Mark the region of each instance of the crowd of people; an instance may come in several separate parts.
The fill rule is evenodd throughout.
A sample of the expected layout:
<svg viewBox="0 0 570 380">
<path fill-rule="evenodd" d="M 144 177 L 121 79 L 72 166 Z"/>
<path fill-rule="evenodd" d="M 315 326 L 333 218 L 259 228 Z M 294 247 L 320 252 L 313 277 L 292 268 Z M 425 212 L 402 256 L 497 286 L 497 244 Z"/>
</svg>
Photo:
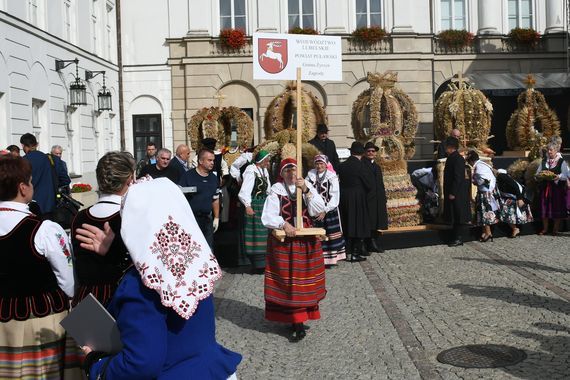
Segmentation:
<svg viewBox="0 0 570 380">
<path fill-rule="evenodd" d="M 5 358 L 0 378 L 47 376 L 76 378 L 80 361 L 85 372 L 94 378 L 179 378 L 189 371 L 201 378 L 234 378 L 241 356 L 220 346 L 215 339 L 212 293 L 214 284 L 221 276 L 214 249 L 214 235 L 220 225 L 221 211 L 233 201 L 240 203 L 240 244 L 255 273 L 264 273 L 265 319 L 291 325 L 291 341 L 296 342 L 306 337 L 306 321 L 320 318 L 319 303 L 326 297 L 325 268 L 334 268 L 342 259 L 353 263 L 363 261 L 373 252 L 383 252 L 379 231 L 388 229 L 387 203 L 382 170 L 375 160 L 380 148 L 373 143 L 352 142 L 349 158 L 340 163 L 326 125 L 319 125 L 313 143 L 319 150 L 305 176 L 299 171 L 296 159 L 286 158 L 277 163 L 265 149 L 245 152 L 229 166 L 212 139 L 205 139 L 191 163 L 189 146 L 178 145 L 173 158 L 170 150 L 148 143 L 145 157 L 137 163 L 129 152 L 107 152 L 97 163 L 98 202 L 76 214 L 69 233 L 51 219 L 58 193 L 68 191 L 70 182 L 61 147 L 55 145 L 49 155 L 39 152 L 37 139 L 29 133 L 20 138 L 25 156 L 13 145 L 0 158 L 0 247 L 4 253 L 18 251 L 20 255 L 7 255 L 8 263 L 1 272 L 0 354 Z M 465 227 L 475 221 L 481 228 L 480 242 L 493 241 L 493 225 L 502 221 L 511 227 L 511 238 L 520 235 L 520 225 L 533 221 L 528 192 L 504 170 L 496 171 L 473 150 L 460 155 L 458 138 L 452 135 L 442 143 L 446 160 L 443 174 L 444 218 L 453 228 L 452 246 L 462 245 Z M 124 348 L 119 353 L 99 352 L 85 345 L 79 350 L 58 323 L 77 305 L 90 293 L 116 318 Z M 570 209 L 568 193 L 569 167 L 560 154 L 560 142 L 551 141 L 536 173 L 539 183 L 539 209 L 543 234 L 547 233 L 552 219 L 552 234 L 557 234 Z M 300 226 L 324 228 L 326 239 L 299 233 Z M 471 185 L 477 186 L 475 201 L 471 203 Z M 272 233 L 274 229 L 283 231 L 285 238 Z M 297 204 L 297 192 L 301 192 L 301 203 Z M 302 220 L 296 220 L 298 206 Z"/>
</svg>

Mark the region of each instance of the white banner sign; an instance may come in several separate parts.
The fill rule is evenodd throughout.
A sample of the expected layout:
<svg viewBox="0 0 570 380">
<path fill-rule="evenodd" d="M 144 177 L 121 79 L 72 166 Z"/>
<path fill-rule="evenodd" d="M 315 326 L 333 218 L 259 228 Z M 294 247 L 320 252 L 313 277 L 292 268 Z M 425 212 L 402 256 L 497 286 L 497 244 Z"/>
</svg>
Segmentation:
<svg viewBox="0 0 570 380">
<path fill-rule="evenodd" d="M 342 81 L 342 57 L 341 36 L 319 36 L 292 34 L 254 33 L 253 38 L 253 78 L 263 80 L 296 80 L 296 68 L 302 68 L 302 80 L 327 81 Z"/>
</svg>

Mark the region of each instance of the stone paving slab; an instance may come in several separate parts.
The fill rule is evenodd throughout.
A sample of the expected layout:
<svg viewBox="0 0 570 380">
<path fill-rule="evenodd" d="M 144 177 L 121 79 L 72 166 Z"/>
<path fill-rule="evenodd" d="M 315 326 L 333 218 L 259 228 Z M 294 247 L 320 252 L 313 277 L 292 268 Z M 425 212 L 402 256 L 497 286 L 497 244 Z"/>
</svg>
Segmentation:
<svg viewBox="0 0 570 380">
<path fill-rule="evenodd" d="M 240 379 L 448 379 L 570 379 L 570 300 L 566 295 L 569 289 L 570 253 L 568 237 L 525 236 L 517 239 L 499 239 L 485 244 L 474 242 L 459 248 L 440 246 L 388 251 L 382 254 L 373 254 L 365 263 L 355 264 L 343 262 L 336 268 L 327 271 L 327 297 L 321 304 L 322 320 L 311 322 L 307 337 L 299 343 L 289 343 L 289 326 L 265 321 L 263 315 L 263 275 L 251 275 L 237 269 L 226 274 L 216 291 L 217 337 L 222 344 L 241 353 L 245 357 L 237 372 Z M 443 350 L 462 345 L 484 343 L 504 344 L 523 349 L 529 357 L 518 365 L 496 369 L 464 369 L 438 363 L 435 356 Z"/>
</svg>

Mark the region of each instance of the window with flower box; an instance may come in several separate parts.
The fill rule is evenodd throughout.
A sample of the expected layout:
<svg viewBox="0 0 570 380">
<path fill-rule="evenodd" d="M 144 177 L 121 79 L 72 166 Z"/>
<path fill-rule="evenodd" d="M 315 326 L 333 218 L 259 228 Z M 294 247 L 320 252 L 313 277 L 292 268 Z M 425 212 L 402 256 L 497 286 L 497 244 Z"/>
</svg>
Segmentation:
<svg viewBox="0 0 570 380">
<path fill-rule="evenodd" d="M 220 0 L 220 29 L 240 29 L 247 33 L 246 24 L 247 26 L 246 9 L 246 0 Z"/>
<path fill-rule="evenodd" d="M 508 20 L 509 30 L 516 28 L 533 28 L 533 4 L 532 0 L 508 0 Z"/>
<path fill-rule="evenodd" d="M 382 4 L 381 0 L 356 0 L 356 28 L 378 26 L 382 26 Z"/>
<path fill-rule="evenodd" d="M 311 28 L 316 29 L 315 25 L 315 21 L 314 0 L 288 0 L 288 26 L 289 30 L 296 28 Z"/>
</svg>

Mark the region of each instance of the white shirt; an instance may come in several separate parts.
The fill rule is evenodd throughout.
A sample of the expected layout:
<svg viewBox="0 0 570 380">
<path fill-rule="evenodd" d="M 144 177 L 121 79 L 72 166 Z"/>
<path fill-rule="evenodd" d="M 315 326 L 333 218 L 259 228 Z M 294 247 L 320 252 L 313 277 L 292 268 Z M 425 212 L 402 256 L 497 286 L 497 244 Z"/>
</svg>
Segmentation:
<svg viewBox="0 0 570 380">
<path fill-rule="evenodd" d="M 268 185 L 267 189 L 266 194 L 269 194 L 271 185 L 268 170 L 259 168 L 255 164 L 251 164 L 245 169 L 243 176 L 243 182 L 238 195 L 239 199 L 245 207 L 251 207 L 251 194 L 255 183 L 256 177 L 264 176 Z"/>
<path fill-rule="evenodd" d="M 34 246 L 37 252 L 46 258 L 50 264 L 55 275 L 59 286 L 69 297 L 73 297 L 75 285 L 71 252 L 72 251 L 68 236 L 61 226 L 51 221 L 47 220 L 42 222 L 36 233 L 34 240 Z M 11 232 L 23 219 L 31 214 L 27 205 L 19 202 L 4 201 L 0 203 L 0 208 L 6 208 L 18 211 L 0 211 L 0 236 L 3 236 Z"/>
<path fill-rule="evenodd" d="M 101 194 L 97 203 L 90 207 L 88 212 L 92 216 L 98 218 L 106 218 L 114 214 L 120 210 L 122 200 L 121 196 L 114 194 Z M 101 202 L 106 202 L 102 204 Z M 112 202 L 110 203 L 105 203 L 107 202 Z"/>
<path fill-rule="evenodd" d="M 484 162 L 479 160 L 473 165 L 473 184 L 477 185 L 478 191 L 494 191 L 496 184 L 496 178 L 490 166 Z M 486 181 L 488 181 L 488 185 L 487 186 Z"/>
<path fill-rule="evenodd" d="M 338 207 L 340 199 L 340 193 L 339 180 L 337 175 L 328 170 L 327 169 L 323 182 L 329 182 L 329 194 L 330 198 L 329 203 L 325 202 L 325 212 L 327 213 L 334 210 Z M 308 180 L 313 183 L 316 183 L 317 172 L 314 168 L 308 172 L 307 179 Z"/>
<path fill-rule="evenodd" d="M 241 173 L 240 169 L 245 165 L 253 160 L 253 153 L 251 152 L 244 152 L 233 162 L 229 170 L 230 171 L 230 175 L 239 182 L 241 181 Z"/>
<path fill-rule="evenodd" d="M 266 228 L 273 229 L 281 229 L 285 223 L 285 221 L 281 215 L 281 206 L 278 195 L 286 196 L 288 195 L 283 183 L 280 182 L 275 184 L 271 187 L 271 191 L 265 202 L 263 212 L 261 218 L 263 224 Z M 310 216 L 315 216 L 325 211 L 325 205 L 323 200 L 314 187 L 305 180 L 305 183 L 309 190 L 309 194 L 303 194 L 304 199 Z M 288 187 L 292 194 L 295 194 L 296 189 L 295 185 Z"/>
</svg>

